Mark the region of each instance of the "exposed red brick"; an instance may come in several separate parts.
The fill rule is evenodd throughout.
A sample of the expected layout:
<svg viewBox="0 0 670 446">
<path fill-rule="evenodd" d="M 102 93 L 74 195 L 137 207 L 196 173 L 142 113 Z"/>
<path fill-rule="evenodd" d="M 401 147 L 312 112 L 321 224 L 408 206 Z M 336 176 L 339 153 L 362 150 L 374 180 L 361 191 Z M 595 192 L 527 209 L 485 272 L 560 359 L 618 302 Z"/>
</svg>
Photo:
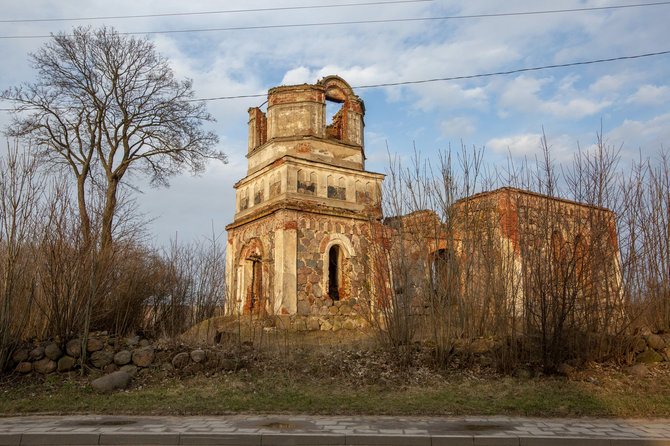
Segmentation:
<svg viewBox="0 0 670 446">
<path fill-rule="evenodd" d="M 296 152 L 299 153 L 310 153 L 311 151 L 311 145 L 308 143 L 298 143 L 300 144 L 296 145 Z"/>
</svg>

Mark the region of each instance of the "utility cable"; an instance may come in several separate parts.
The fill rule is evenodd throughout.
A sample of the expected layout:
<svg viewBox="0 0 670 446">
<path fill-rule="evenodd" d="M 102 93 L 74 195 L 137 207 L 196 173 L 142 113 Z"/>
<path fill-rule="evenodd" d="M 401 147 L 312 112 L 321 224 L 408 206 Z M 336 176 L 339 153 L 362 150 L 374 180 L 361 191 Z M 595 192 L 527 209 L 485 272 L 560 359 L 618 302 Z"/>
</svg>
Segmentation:
<svg viewBox="0 0 670 446">
<path fill-rule="evenodd" d="M 440 21 L 460 19 L 495 18 L 515 16 L 525 16 L 547 14 L 569 13 L 643 7 L 670 5 L 670 1 L 663 2 L 597 7 L 531 11 L 526 11 L 503 13 L 476 14 L 472 15 L 426 17 L 386 19 L 339 21 L 333 22 L 318 22 L 295 24 L 257 25 L 211 28 L 200 28 L 175 30 L 118 32 L 121 35 L 144 35 L 213 32 L 254 30 L 271 29 L 316 27 L 329 26 L 374 24 L 389 23 L 433 21 Z M 21 36 L 0 36 L 0 39 L 25 39 L 48 38 L 52 35 L 25 35 Z M 72 35 L 65 35 L 71 38 Z"/>
<path fill-rule="evenodd" d="M 86 17 L 66 18 L 23 19 L 10 19 L 0 20 L 0 23 L 20 23 L 43 22 L 80 21 L 119 19 L 151 18 L 160 17 L 188 16 L 205 15 L 213 15 L 256 12 L 268 12 L 290 10 L 321 9 L 347 7 L 370 6 L 379 6 L 411 3 L 432 2 L 436 0 L 396 0 L 392 1 L 378 1 L 358 3 L 333 4 L 284 7 L 277 7 L 246 9 L 221 10 L 213 11 L 169 13 L 161 13 L 137 15 L 101 16 Z"/>
<path fill-rule="evenodd" d="M 634 55 L 574 62 L 561 64 L 557 64 L 523 68 L 511 70 L 477 74 L 446 77 L 419 80 L 394 82 L 353 86 L 352 89 L 366 89 L 397 86 L 460 80 L 480 78 L 497 76 L 536 71 L 595 64 L 636 59 L 670 54 L 670 50 Z M 193 99 L 191 102 L 228 100 L 252 98 L 266 97 L 267 93 L 257 94 L 236 95 Z M 2 108 L 0 111 L 13 111 L 13 109 Z"/>
</svg>

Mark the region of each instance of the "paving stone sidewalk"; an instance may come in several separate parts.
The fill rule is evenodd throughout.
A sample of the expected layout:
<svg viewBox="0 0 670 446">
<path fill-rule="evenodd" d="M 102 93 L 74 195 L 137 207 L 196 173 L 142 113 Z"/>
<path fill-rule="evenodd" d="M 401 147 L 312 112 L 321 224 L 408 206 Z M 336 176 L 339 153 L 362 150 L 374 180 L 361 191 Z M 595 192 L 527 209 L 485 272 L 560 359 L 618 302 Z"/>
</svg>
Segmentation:
<svg viewBox="0 0 670 446">
<path fill-rule="evenodd" d="M 521 446 L 560 445 L 615 446 L 627 445 L 642 446 L 670 446 L 670 419 L 655 420 L 579 419 L 548 419 L 505 417 L 335 417 L 279 415 L 265 416 L 235 415 L 211 417 L 78 416 L 29 416 L 0 418 L 0 445 L 232 445 L 275 446 L 298 445 L 374 445 L 404 446 L 516 445 Z"/>
</svg>

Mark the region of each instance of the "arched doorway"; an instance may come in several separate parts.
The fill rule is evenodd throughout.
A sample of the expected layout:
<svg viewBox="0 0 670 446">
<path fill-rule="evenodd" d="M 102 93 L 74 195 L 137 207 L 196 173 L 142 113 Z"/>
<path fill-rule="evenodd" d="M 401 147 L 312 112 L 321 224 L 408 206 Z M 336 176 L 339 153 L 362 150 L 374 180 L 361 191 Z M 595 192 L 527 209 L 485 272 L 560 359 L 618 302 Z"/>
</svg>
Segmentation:
<svg viewBox="0 0 670 446">
<path fill-rule="evenodd" d="M 239 273 L 238 277 L 240 294 L 243 301 L 242 312 L 246 314 L 255 313 L 261 313 L 265 314 L 267 311 L 267 279 L 264 275 L 265 265 L 265 261 L 263 257 L 263 249 L 260 240 L 256 239 L 252 239 L 240 253 L 239 268 Z"/>
</svg>

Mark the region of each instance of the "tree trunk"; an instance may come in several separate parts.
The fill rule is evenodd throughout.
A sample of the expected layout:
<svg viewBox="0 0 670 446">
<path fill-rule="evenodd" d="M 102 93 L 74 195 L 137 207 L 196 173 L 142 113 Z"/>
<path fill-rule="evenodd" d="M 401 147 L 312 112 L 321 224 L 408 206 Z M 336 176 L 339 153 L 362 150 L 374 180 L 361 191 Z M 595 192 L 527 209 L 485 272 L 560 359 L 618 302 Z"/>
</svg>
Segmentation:
<svg viewBox="0 0 670 446">
<path fill-rule="evenodd" d="M 112 175 L 109 179 L 107 187 L 101 225 L 101 232 L 100 253 L 104 256 L 112 245 L 112 240 L 113 219 L 115 214 L 117 202 L 116 196 L 119 182 L 119 177 Z"/>
<path fill-rule="evenodd" d="M 87 209 L 85 183 L 88 169 L 85 169 L 82 173 L 77 176 L 77 192 L 79 215 L 80 215 L 81 231 L 83 238 L 85 249 L 91 249 L 92 235 L 90 219 Z"/>
</svg>

